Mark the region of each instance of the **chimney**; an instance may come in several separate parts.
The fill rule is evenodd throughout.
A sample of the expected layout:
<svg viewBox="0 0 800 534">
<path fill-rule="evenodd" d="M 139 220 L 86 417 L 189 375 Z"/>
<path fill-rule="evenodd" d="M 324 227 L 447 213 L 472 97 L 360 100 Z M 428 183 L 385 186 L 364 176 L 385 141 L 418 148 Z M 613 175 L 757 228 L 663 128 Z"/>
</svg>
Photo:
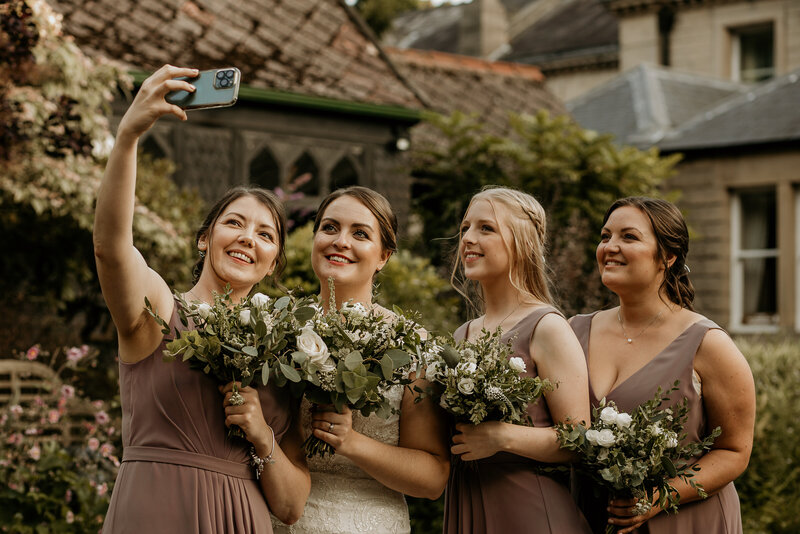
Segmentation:
<svg viewBox="0 0 800 534">
<path fill-rule="evenodd" d="M 464 12 L 460 22 L 459 35 L 459 53 L 476 57 L 488 58 L 492 53 L 508 43 L 508 20 L 505 8 L 500 0 L 474 0 L 470 3 L 464 5 Z"/>
</svg>

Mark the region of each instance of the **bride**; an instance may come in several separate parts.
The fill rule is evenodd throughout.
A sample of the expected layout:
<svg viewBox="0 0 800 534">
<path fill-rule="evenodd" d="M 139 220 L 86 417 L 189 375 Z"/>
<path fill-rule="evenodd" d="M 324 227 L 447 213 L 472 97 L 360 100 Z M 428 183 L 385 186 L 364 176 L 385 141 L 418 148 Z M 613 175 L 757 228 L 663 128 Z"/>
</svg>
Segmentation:
<svg viewBox="0 0 800 534">
<path fill-rule="evenodd" d="M 363 532 L 393 534 L 410 532 L 408 509 L 403 495 L 436 499 L 443 493 L 449 474 L 449 458 L 446 428 L 443 413 L 430 400 L 414 403 L 415 396 L 407 387 L 395 386 L 386 395 L 394 409 L 402 412 L 383 419 L 375 415 L 365 417 L 346 408 L 343 413 L 320 409 L 312 412 L 310 402 L 303 400 L 302 415 L 306 438 L 310 433 L 330 444 L 337 452 L 332 456 L 308 458 L 311 475 L 311 492 L 302 517 L 297 523 L 287 526 L 272 518 L 275 533 L 348 533 Z M 373 277 L 386 263 L 396 247 L 396 219 L 387 200 L 375 191 L 363 187 L 355 186 L 335 191 L 322 201 L 316 214 L 311 264 L 320 282 L 322 297 L 329 295 L 327 280 L 331 277 L 335 280 L 336 307 L 351 300 L 376 309 L 388 317 L 392 312 L 372 302 Z M 327 297 L 321 301 L 327 306 Z"/>
</svg>

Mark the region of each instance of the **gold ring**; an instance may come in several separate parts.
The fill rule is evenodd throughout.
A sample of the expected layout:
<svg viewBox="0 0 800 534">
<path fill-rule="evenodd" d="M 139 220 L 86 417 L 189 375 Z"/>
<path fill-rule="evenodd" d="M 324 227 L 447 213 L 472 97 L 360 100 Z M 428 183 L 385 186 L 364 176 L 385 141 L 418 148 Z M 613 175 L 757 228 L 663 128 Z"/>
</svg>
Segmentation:
<svg viewBox="0 0 800 534">
<path fill-rule="evenodd" d="M 329 433 L 332 432 L 335 425 L 336 424 L 332 423 L 333 422 L 329 423 L 329 427 L 328 431 Z"/>
</svg>

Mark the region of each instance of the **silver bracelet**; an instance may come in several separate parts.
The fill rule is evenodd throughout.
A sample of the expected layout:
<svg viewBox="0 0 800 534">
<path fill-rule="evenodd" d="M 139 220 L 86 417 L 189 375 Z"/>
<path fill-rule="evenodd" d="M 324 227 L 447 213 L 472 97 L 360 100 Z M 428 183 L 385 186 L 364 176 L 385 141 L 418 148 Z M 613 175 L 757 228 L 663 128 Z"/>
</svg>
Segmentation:
<svg viewBox="0 0 800 534">
<path fill-rule="evenodd" d="M 250 446 L 250 451 L 251 463 L 254 467 L 256 472 L 256 478 L 260 479 L 261 474 L 266 464 L 271 464 L 275 462 L 272 457 L 275 449 L 275 435 L 274 430 L 270 428 L 272 435 L 272 446 L 269 454 L 263 458 L 258 456 L 254 446 Z"/>
</svg>

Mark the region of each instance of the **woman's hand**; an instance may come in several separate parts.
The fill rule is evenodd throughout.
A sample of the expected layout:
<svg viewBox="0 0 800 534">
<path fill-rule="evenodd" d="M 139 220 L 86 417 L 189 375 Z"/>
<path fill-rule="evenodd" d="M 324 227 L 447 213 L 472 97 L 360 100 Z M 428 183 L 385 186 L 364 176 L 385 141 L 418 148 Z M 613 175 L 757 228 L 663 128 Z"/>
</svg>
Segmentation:
<svg viewBox="0 0 800 534">
<path fill-rule="evenodd" d="M 163 115 L 171 114 L 182 120 L 187 120 L 186 112 L 178 106 L 167 102 L 164 96 L 173 91 L 183 90 L 191 92 L 196 91 L 195 87 L 186 81 L 174 79 L 180 77 L 192 78 L 198 76 L 199 70 L 190 68 L 182 68 L 169 65 L 164 65 L 143 82 L 132 103 L 121 120 L 116 135 L 127 135 L 137 139 L 143 134 Z"/>
<path fill-rule="evenodd" d="M 255 445 L 264 444 L 268 446 L 272 439 L 271 429 L 264 418 L 258 391 L 251 387 L 242 387 L 237 381 L 236 384 L 239 395 L 244 398 L 244 402 L 239 405 L 231 404 L 234 382 L 231 382 L 224 386 L 220 386 L 220 390 L 224 396 L 223 404 L 226 416 L 225 423 L 227 427 L 235 425 L 242 429 L 248 441 Z"/>
<path fill-rule="evenodd" d="M 480 459 L 492 456 L 502 449 L 502 435 L 505 424 L 494 421 L 488 421 L 476 425 L 461 423 L 456 424 L 456 429 L 459 433 L 452 437 L 453 444 L 450 449 L 452 454 L 461 455 L 462 459 L 467 461 Z"/>
<path fill-rule="evenodd" d="M 348 406 L 344 406 L 342 413 L 338 413 L 332 405 L 325 405 L 312 408 L 312 420 L 311 425 L 314 436 L 324 441 L 333 447 L 337 453 L 347 456 L 352 447 L 354 442 L 360 434 L 352 429 L 352 411 Z"/>
<path fill-rule="evenodd" d="M 617 534 L 627 534 L 635 530 L 657 514 L 661 512 L 661 508 L 654 503 L 649 511 L 640 515 L 634 515 L 634 507 L 639 500 L 633 498 L 631 499 L 614 499 L 610 500 L 607 510 L 609 514 L 609 523 L 617 527 Z"/>
</svg>

